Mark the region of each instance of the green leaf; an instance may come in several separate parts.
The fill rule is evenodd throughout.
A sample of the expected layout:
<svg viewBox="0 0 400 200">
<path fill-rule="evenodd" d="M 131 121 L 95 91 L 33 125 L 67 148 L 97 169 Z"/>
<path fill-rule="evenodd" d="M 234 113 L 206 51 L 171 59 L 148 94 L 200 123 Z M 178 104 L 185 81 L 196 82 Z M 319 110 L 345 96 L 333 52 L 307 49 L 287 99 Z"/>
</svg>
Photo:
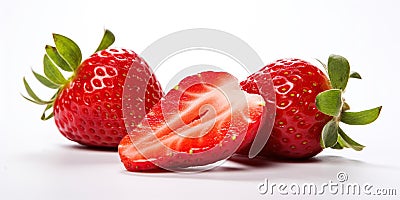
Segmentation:
<svg viewBox="0 0 400 200">
<path fill-rule="evenodd" d="M 29 98 L 24 96 L 25 95 L 22 95 L 24 99 L 25 98 L 27 100 L 40 105 L 45 105 L 50 103 L 52 102 L 46 101 L 45 101 L 39 98 L 33 91 L 27 82 L 24 76 L 23 80 L 25 88 L 28 94 L 32 99 Z"/>
<path fill-rule="evenodd" d="M 46 112 L 53 107 L 53 103 L 49 104 L 48 104 L 42 114 L 41 119 L 41 120 L 45 121 L 53 117 L 54 116 L 54 112 L 52 112 L 47 116 L 46 117 Z"/>
<path fill-rule="evenodd" d="M 82 58 L 81 50 L 80 49 L 76 43 L 70 39 L 64 36 L 57 34 L 53 34 L 53 36 L 57 51 L 58 51 L 61 56 L 69 65 L 73 70 L 77 69 L 81 62 Z"/>
<path fill-rule="evenodd" d="M 22 97 L 27 100 L 33 103 L 40 105 L 47 105 L 44 103 L 42 103 L 27 97 L 22 94 L 21 95 Z"/>
<path fill-rule="evenodd" d="M 379 116 L 382 106 L 380 106 L 375 108 L 358 112 L 343 112 L 341 115 L 341 121 L 344 123 L 351 125 L 365 125 L 371 123 L 376 120 Z"/>
<path fill-rule="evenodd" d="M 47 78 L 53 82 L 61 85 L 66 83 L 67 81 L 62 74 L 58 69 L 53 63 L 47 55 L 48 54 L 45 54 L 43 60 L 44 68 L 44 72 Z"/>
<path fill-rule="evenodd" d="M 340 134 L 339 133 L 338 138 L 337 145 L 341 146 L 343 148 L 350 148 L 350 146 L 346 143 L 348 142 L 345 142 L 343 138 L 342 138 Z"/>
<path fill-rule="evenodd" d="M 45 49 L 48 56 L 55 64 L 56 65 L 61 68 L 61 69 L 65 71 L 72 72 L 73 70 L 69 64 L 61 57 L 56 48 L 49 45 L 46 45 Z"/>
<path fill-rule="evenodd" d="M 321 144 L 322 148 L 325 148 L 332 147 L 337 143 L 338 137 L 338 129 L 339 127 L 337 122 L 333 120 L 330 120 L 323 128 L 321 138 Z"/>
<path fill-rule="evenodd" d="M 114 43 L 115 39 L 115 38 L 114 34 L 110 31 L 106 29 L 103 36 L 102 40 L 95 52 L 106 49 Z"/>
<path fill-rule="evenodd" d="M 59 85 L 54 83 L 50 81 L 50 80 L 43 76 L 39 74 L 32 70 L 33 73 L 37 80 L 47 87 L 53 89 L 57 89 L 61 86 Z"/>
<path fill-rule="evenodd" d="M 338 149 L 339 150 L 344 148 L 339 142 L 340 135 L 338 135 L 338 141 L 335 145 L 330 148 L 334 149 Z"/>
<path fill-rule="evenodd" d="M 356 72 L 352 72 L 350 75 L 350 78 L 362 79 L 360 74 Z"/>
<path fill-rule="evenodd" d="M 353 140 L 347 135 L 345 134 L 343 130 L 339 127 L 338 131 L 339 135 L 338 142 L 342 145 L 340 146 L 351 148 L 357 151 L 362 151 L 365 146 L 358 143 Z"/>
<path fill-rule="evenodd" d="M 343 103 L 342 98 L 342 91 L 338 89 L 330 89 L 332 90 L 327 90 L 318 94 L 316 98 L 316 107 L 323 113 L 327 115 L 334 116 L 339 116 L 342 106 Z"/>
<path fill-rule="evenodd" d="M 328 72 L 332 87 L 336 89 L 339 89 L 344 90 L 346 87 L 349 77 L 350 71 L 350 67 L 349 63 L 346 58 L 343 57 L 338 55 L 331 55 L 328 60 Z"/>
</svg>

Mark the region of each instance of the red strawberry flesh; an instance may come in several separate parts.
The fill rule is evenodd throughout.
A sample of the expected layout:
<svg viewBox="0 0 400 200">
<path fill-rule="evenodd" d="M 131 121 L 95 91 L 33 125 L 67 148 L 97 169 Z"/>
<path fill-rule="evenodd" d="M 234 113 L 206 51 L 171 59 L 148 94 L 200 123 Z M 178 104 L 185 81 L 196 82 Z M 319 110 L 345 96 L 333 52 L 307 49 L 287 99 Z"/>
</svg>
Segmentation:
<svg viewBox="0 0 400 200">
<path fill-rule="evenodd" d="M 150 111 L 139 125 L 134 126 L 127 136 L 123 139 L 119 146 L 119 152 L 123 163 L 128 171 L 140 171 L 154 169 L 159 167 L 171 170 L 176 170 L 187 167 L 207 165 L 229 157 L 239 148 L 246 134 L 253 134 L 259 125 L 264 103 L 261 95 L 249 94 L 241 90 L 236 78 L 225 72 L 203 72 L 184 79 L 159 102 Z"/>
</svg>

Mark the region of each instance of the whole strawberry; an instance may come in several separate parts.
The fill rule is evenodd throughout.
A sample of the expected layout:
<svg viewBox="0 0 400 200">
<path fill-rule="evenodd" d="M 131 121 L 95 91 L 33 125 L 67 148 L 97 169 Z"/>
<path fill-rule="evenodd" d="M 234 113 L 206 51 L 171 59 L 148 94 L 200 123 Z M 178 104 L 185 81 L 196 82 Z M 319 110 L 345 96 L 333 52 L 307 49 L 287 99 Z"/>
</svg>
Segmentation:
<svg viewBox="0 0 400 200">
<path fill-rule="evenodd" d="M 153 105 L 157 103 L 163 94 L 159 84 L 146 62 L 133 51 L 125 49 L 107 49 L 114 41 L 115 37 L 110 31 L 106 30 L 102 41 L 94 54 L 81 63 L 81 51 L 74 41 L 64 36 L 53 33 L 55 47 L 47 45 L 43 61 L 45 77 L 33 71 L 34 76 L 43 84 L 48 87 L 57 90 L 56 94 L 48 101 L 41 100 L 32 90 L 24 78 L 24 84 L 28 94 L 31 98 L 24 97 L 36 104 L 47 105 L 41 119 L 46 120 L 54 116 L 55 122 L 59 130 L 66 138 L 84 145 L 103 147 L 116 147 L 122 138 L 127 134 L 125 126 L 122 102 L 124 85 L 128 88 L 135 88 L 135 94 L 142 94 L 129 98 L 129 110 L 136 117 L 129 120 L 135 122 L 140 122 L 140 118 L 146 114 Z M 70 78 L 66 79 L 59 69 L 72 74 Z M 128 74 L 131 76 L 129 83 L 125 84 L 125 80 Z M 54 107 L 53 112 L 46 117 L 46 112 Z"/>
<path fill-rule="evenodd" d="M 349 108 L 348 104 L 343 101 L 342 94 L 350 77 L 356 78 L 360 78 L 359 73 L 354 73 L 350 74 L 350 68 L 347 60 L 341 56 L 331 55 L 328 61 L 328 66 L 324 67 L 328 69 L 329 78 L 319 69 L 308 62 L 298 59 L 284 59 L 278 60 L 266 66 L 259 71 L 253 74 L 240 84 L 246 92 L 265 95 L 258 91 L 258 86 L 264 84 L 268 84 L 264 77 L 267 72 L 271 76 L 274 86 L 276 98 L 276 115 L 274 125 L 270 136 L 265 146 L 258 156 L 264 156 L 273 157 L 281 159 L 305 159 L 315 156 L 325 148 L 329 147 L 339 149 L 349 147 L 360 151 L 364 146 L 357 143 L 347 136 L 339 126 L 340 121 L 349 124 L 367 124 L 372 122 L 378 117 L 381 107 L 359 112 L 346 112 Z M 245 154 L 248 152 L 239 152 Z"/>
</svg>

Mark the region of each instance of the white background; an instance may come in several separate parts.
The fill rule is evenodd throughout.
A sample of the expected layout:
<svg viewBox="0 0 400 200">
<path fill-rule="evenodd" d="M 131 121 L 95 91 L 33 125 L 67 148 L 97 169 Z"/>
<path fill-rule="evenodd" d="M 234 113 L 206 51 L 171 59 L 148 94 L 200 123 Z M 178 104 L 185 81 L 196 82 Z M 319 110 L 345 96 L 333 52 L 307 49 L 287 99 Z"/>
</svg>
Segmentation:
<svg viewBox="0 0 400 200">
<path fill-rule="evenodd" d="M 400 41 L 400 1 L 350 1 L 344 0 L 322 1 L 207 1 L 108 1 L 61 1 L 25 0 L 5 1 L 0 2 L 0 64 L 1 68 L 0 103 L 1 115 L 0 138 L 0 199 L 203 199 L 270 199 L 270 195 L 260 195 L 256 187 L 266 179 L 276 183 L 323 183 L 331 180 L 336 181 L 336 174 L 341 171 L 348 173 L 350 183 L 371 183 L 376 188 L 396 188 L 400 196 L 400 165 L 398 153 L 399 130 L 397 124 L 399 109 L 398 103 L 399 95 L 398 88 Z M 249 165 L 231 161 L 213 171 L 189 175 L 172 173 L 140 174 L 125 172 L 116 152 L 88 150 L 62 137 L 52 120 L 43 123 L 39 118 L 43 108 L 29 103 L 21 98 L 20 92 L 24 92 L 22 77 L 26 76 L 38 93 L 46 97 L 50 92 L 39 86 L 30 73 L 31 68 L 40 71 L 45 44 L 52 44 L 51 32 L 59 33 L 73 38 L 81 47 L 85 58 L 96 48 L 104 27 L 112 30 L 117 38 L 114 46 L 130 48 L 139 53 L 157 39 L 175 31 L 191 28 L 212 28 L 225 31 L 240 37 L 257 51 L 265 63 L 284 57 L 297 57 L 307 59 L 318 58 L 325 61 L 331 52 L 348 58 L 353 69 L 363 75 L 363 80 L 351 80 L 345 97 L 354 110 L 358 110 L 383 105 L 381 116 L 375 123 L 365 127 L 345 127 L 347 133 L 367 146 L 363 152 L 355 152 L 350 150 L 336 151 L 327 150 L 308 163 L 287 163 L 256 160 Z M 343 198 L 347 197 L 329 195 L 323 198 Z M 305 198 L 301 196 L 289 196 L 288 198 Z M 313 195 L 306 198 L 320 198 Z M 156 74 L 163 77 L 169 74 Z M 347 196 L 353 199 L 357 196 Z M 278 195 L 273 198 L 284 197 Z"/>
</svg>

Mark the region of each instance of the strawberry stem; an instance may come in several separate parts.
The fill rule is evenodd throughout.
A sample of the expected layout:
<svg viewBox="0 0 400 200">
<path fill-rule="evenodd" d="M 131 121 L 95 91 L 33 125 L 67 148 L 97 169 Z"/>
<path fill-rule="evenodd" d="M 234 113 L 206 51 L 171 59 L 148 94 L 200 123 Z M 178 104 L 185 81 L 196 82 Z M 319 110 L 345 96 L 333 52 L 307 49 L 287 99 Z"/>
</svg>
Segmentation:
<svg viewBox="0 0 400 200">
<path fill-rule="evenodd" d="M 45 46 L 45 53 L 43 58 L 44 76 L 32 70 L 32 72 L 37 80 L 48 88 L 57 90 L 50 100 L 46 101 L 38 97 L 34 91 L 33 91 L 24 77 L 23 80 L 26 92 L 28 93 L 29 97 L 22 95 L 23 98 L 34 103 L 41 105 L 47 105 L 41 116 L 41 120 L 47 120 L 53 117 L 53 112 L 46 116 L 46 112 L 53 108 L 54 101 L 67 83 L 72 80 L 82 61 L 82 55 L 79 46 L 72 40 L 62 35 L 57 34 L 53 34 L 55 47 L 48 45 Z M 115 37 L 111 31 L 105 30 L 103 37 L 96 51 L 104 50 L 114 43 Z M 72 72 L 72 74 L 67 80 L 63 75 L 61 71 Z"/>
<path fill-rule="evenodd" d="M 110 31 L 106 29 L 104 33 L 103 37 L 98 47 L 95 52 L 96 52 L 106 49 L 114 43 L 115 39 L 115 38 L 114 34 Z"/>
<path fill-rule="evenodd" d="M 347 135 L 344 132 L 339 126 L 339 123 L 342 122 L 351 125 L 363 125 L 371 123 L 377 119 L 380 113 L 382 106 L 371 109 L 358 112 L 349 112 L 350 107 L 344 100 L 342 96 L 348 83 L 349 78 L 354 78 L 361 79 L 361 76 L 356 72 L 350 73 L 350 65 L 346 58 L 338 55 L 331 55 L 328 60 L 328 65 L 323 64 L 322 62 L 318 60 L 328 71 L 328 73 L 333 89 L 322 92 L 316 96 L 316 105 L 319 111 L 327 115 L 332 116 L 332 120 L 327 123 L 322 130 L 321 139 L 321 147 L 325 149 L 329 147 L 335 149 L 351 148 L 357 151 L 361 151 L 365 146 L 362 145 L 356 142 Z"/>
</svg>

